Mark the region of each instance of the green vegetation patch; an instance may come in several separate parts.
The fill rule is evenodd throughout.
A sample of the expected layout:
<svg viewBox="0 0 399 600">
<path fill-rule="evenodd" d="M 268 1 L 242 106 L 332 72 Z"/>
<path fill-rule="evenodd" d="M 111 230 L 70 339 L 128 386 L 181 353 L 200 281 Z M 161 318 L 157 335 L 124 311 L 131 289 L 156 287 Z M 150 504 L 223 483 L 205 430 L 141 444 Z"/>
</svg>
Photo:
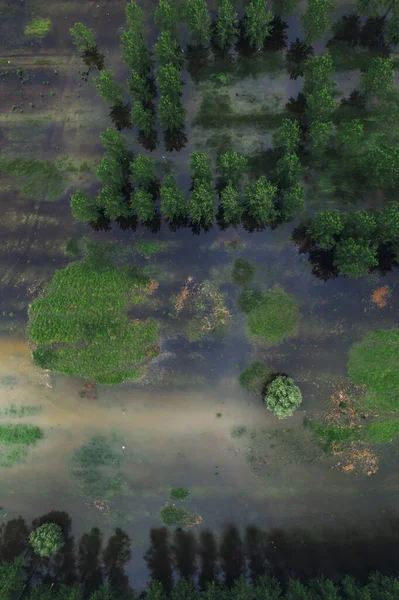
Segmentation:
<svg viewBox="0 0 399 600">
<path fill-rule="evenodd" d="M 391 419 L 386 421 L 376 422 L 370 423 L 367 427 L 367 438 L 370 442 L 377 443 L 387 443 L 393 441 L 393 439 L 399 435 L 399 420 L 395 419 Z"/>
<path fill-rule="evenodd" d="M 104 257 L 97 256 L 70 264 L 66 269 L 57 271 L 52 281 L 45 289 L 41 297 L 31 305 L 28 338 L 34 346 L 32 354 L 35 363 L 43 368 L 69 375 L 76 375 L 102 384 L 113 385 L 142 376 L 149 361 L 159 354 L 157 322 L 153 319 L 137 320 L 128 317 L 126 311 L 133 302 L 135 293 L 148 288 L 150 281 L 140 270 L 132 267 L 118 268 L 108 262 Z"/>
<path fill-rule="evenodd" d="M 323 447 L 325 451 L 330 451 L 335 443 L 343 444 L 361 439 L 364 434 L 360 428 L 355 428 L 339 426 L 331 426 L 321 423 L 315 423 L 311 425 L 313 431 L 319 444 Z"/>
<path fill-rule="evenodd" d="M 190 493 L 190 491 L 186 488 L 181 487 L 177 487 L 175 488 L 171 488 L 170 493 L 170 499 L 173 500 L 183 500 L 189 497 Z"/>
<path fill-rule="evenodd" d="M 256 269 L 254 264 L 242 258 L 238 258 L 234 261 L 231 275 L 233 283 L 240 285 L 248 285 L 252 280 L 255 274 Z"/>
<path fill-rule="evenodd" d="M 271 381 L 273 371 L 267 367 L 264 363 L 256 361 L 252 363 L 239 375 L 238 380 L 243 387 L 250 392 L 259 395 L 263 395 L 267 386 Z"/>
<path fill-rule="evenodd" d="M 141 240 L 137 241 L 134 248 L 137 254 L 144 256 L 149 258 L 155 254 L 162 252 L 167 248 L 167 242 L 155 241 L 149 241 Z"/>
<path fill-rule="evenodd" d="M 0 467 L 11 467 L 16 464 L 24 462 L 27 458 L 29 446 L 33 446 L 44 437 L 41 429 L 35 426 L 23 424 L 13 425 L 15 424 L 5 424 L 0 426 Z"/>
<path fill-rule="evenodd" d="M 39 406 L 23 405 L 18 406 L 13 403 L 12 402 L 9 406 L 3 409 L 0 409 L 0 417 L 20 418 L 24 417 L 35 416 L 41 413 L 43 407 Z"/>
<path fill-rule="evenodd" d="M 160 513 L 161 519 L 164 525 L 169 527 L 174 525 L 180 528 L 192 526 L 201 522 L 202 518 L 195 514 L 182 508 L 179 508 L 172 504 L 167 504 L 161 509 Z"/>
<path fill-rule="evenodd" d="M 50 19 L 42 18 L 34 18 L 30 23 L 26 25 L 25 30 L 25 35 L 29 37 L 33 37 L 42 38 L 46 36 L 49 32 L 51 28 L 52 24 Z"/>
<path fill-rule="evenodd" d="M 4 157 L 0 159 L 0 175 L 4 177 L 9 176 L 18 178 L 20 183 L 19 188 L 23 196 L 40 200 L 56 200 L 64 193 L 67 183 L 64 171 L 65 164 L 65 160 L 53 161 L 43 161 L 36 159 L 11 158 Z"/>
<path fill-rule="evenodd" d="M 291 378 L 283 375 L 278 375 L 269 385 L 265 396 L 265 400 L 268 409 L 272 411 L 279 419 L 283 419 L 292 416 L 295 411 L 300 405 L 302 402 L 302 395 L 301 391 Z"/>
<path fill-rule="evenodd" d="M 399 351 L 399 328 L 394 329 L 370 331 L 360 342 L 355 343 L 350 350 L 348 368 L 348 374 L 356 384 L 365 386 L 373 394 L 369 397 L 376 408 L 398 411 L 399 367 L 398 355 Z"/>
<path fill-rule="evenodd" d="M 276 285 L 266 294 L 253 289 L 248 289 L 243 291 L 238 300 L 239 308 L 243 311 L 247 318 L 247 324 L 249 332 L 251 335 L 262 339 L 271 345 L 280 343 L 284 338 L 296 336 L 300 314 L 294 297 L 286 292 L 280 287 Z"/>
</svg>

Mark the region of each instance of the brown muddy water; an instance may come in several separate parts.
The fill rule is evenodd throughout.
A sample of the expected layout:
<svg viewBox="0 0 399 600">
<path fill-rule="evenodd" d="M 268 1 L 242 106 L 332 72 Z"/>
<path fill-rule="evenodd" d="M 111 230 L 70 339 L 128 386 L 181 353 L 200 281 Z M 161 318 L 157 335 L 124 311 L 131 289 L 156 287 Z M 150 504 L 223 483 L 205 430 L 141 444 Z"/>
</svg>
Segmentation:
<svg viewBox="0 0 399 600">
<path fill-rule="evenodd" d="M 341 277 L 324 282 L 316 278 L 307 259 L 298 255 L 290 237 L 293 224 L 258 232 L 212 230 L 194 237 L 190 231 L 169 232 L 164 226 L 157 238 L 142 229 L 94 233 L 73 221 L 69 209 L 69 193 L 77 188 L 96 189 L 93 166 L 103 156 L 99 135 L 109 124 L 108 108 L 78 71 L 86 70 L 71 45 L 68 28 L 78 20 L 94 28 L 108 68 L 114 69 L 122 82 L 127 76 L 119 59 L 117 31 L 123 23 L 123 1 L 18 2 L 0 1 L 3 19 L 1 69 L 9 73 L 1 78 L 2 111 L 0 118 L 3 157 L 68 158 L 78 166 L 86 161 L 90 170 L 65 170 L 57 199 L 49 200 L 24 194 L 19 182 L 6 178 L 1 183 L 0 262 L 0 411 L 12 405 L 42 406 L 41 413 L 18 421 L 40 425 L 46 437 L 31 450 L 26 463 L 1 470 L 1 518 L 4 524 L 21 515 L 27 522 L 52 510 L 68 512 L 76 538 L 96 525 L 107 537 L 118 525 L 131 537 L 133 557 L 128 568 L 136 587 L 141 587 L 153 569 L 143 557 L 161 524 L 159 512 L 168 499 L 170 487 L 186 486 L 192 494 L 182 505 L 203 518 L 192 531 L 199 536 L 208 529 L 228 545 L 231 531 L 222 536 L 226 524 L 236 524 L 235 543 L 249 525 L 267 532 L 279 530 L 272 547 L 292 570 L 302 554 L 316 572 L 345 572 L 349 562 L 315 560 L 323 548 L 334 547 L 337 555 L 348 557 L 358 532 L 380 532 L 392 556 L 397 545 L 398 445 L 393 443 L 378 450 L 378 471 L 370 476 L 357 472 L 343 473 L 337 466 L 340 457 L 327 456 L 314 445 L 304 424 L 306 416 L 322 414 L 333 392 L 346 384 L 347 350 L 368 329 L 395 326 L 399 299 L 396 273 L 372 274 L 355 282 Z M 165 330 L 161 357 L 144 382 L 111 388 L 99 387 L 93 395 L 84 391 L 85 382 L 43 372 L 32 364 L 24 336 L 28 306 L 56 270 L 70 262 L 64 251 L 65 241 L 72 236 L 114 241 L 124 259 L 144 267 L 160 284 L 153 307 Z M 256 264 L 256 284 L 267 289 L 278 283 L 297 299 L 302 316 L 297 337 L 269 349 L 253 343 L 245 335 L 245 321 L 235 305 L 239 289 L 231 283 L 231 266 L 238 255 Z M 185 70 L 184 102 L 188 109 L 186 128 L 188 143 L 181 152 L 166 152 L 162 139 L 153 155 L 165 170 L 172 161 L 181 184 L 187 186 L 187 162 L 193 149 L 213 153 L 227 139 L 238 151 L 260 153 L 270 145 L 271 131 L 255 125 L 205 128 L 193 123 L 203 95 L 209 88 L 209 79 L 195 84 Z M 224 334 L 190 344 L 182 334 L 181 324 L 172 320 L 170 295 L 178 293 L 189 275 L 198 283 L 208 278 L 224 292 L 232 319 Z M 237 376 L 252 360 L 263 360 L 272 370 L 286 372 L 298 381 L 305 398 L 302 406 L 291 420 L 280 422 L 266 410 L 261 400 L 239 387 Z M 259 97 L 266 89 L 266 105 L 278 108 L 299 91 L 302 79 L 292 80 L 274 65 L 264 72 L 236 79 L 225 89 L 240 114 L 265 103 Z M 111 441 L 122 462 L 98 475 L 99 483 L 118 477 L 118 489 L 88 489 L 76 474 L 75 451 L 100 434 Z M 32 14 L 50 18 L 54 29 L 41 43 L 28 41 L 22 31 Z M 149 259 L 134 253 L 133 243 L 144 239 L 165 241 L 164 250 Z M 358 70 L 336 74 L 341 94 L 348 94 L 360 75 Z M 385 284 L 391 289 L 388 305 L 379 309 L 371 300 L 372 292 Z M 22 85 L 15 73 L 17 66 L 27 71 L 31 79 Z M 363 568 L 378 566 L 378 553 L 370 552 Z M 289 41 L 299 35 L 298 20 L 290 20 Z M 134 151 L 138 149 L 134 132 L 125 131 Z M 323 206 L 323 197 L 309 203 L 309 210 Z M 240 438 L 231 434 L 238 428 L 244 428 Z M 380 202 L 375 197 L 367 199 L 368 206 Z M 336 533 L 326 541 L 324 530 Z M 340 15 L 348 9 L 346 3 L 338 9 Z"/>
</svg>

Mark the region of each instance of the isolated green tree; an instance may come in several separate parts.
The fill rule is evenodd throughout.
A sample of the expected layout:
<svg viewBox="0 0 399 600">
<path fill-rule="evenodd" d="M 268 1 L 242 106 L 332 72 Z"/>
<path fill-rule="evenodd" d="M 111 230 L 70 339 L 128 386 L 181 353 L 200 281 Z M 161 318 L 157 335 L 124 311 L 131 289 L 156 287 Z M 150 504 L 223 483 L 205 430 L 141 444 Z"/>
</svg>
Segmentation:
<svg viewBox="0 0 399 600">
<path fill-rule="evenodd" d="M 219 0 L 217 21 L 216 28 L 218 46 L 224 51 L 228 50 L 231 45 L 236 39 L 238 36 L 238 32 L 236 28 L 238 13 L 236 12 L 231 0 Z"/>
<path fill-rule="evenodd" d="M 130 163 L 130 171 L 135 185 L 139 185 L 145 189 L 148 189 L 156 181 L 155 172 L 155 166 L 154 162 L 152 158 L 148 156 L 139 155 Z"/>
<path fill-rule="evenodd" d="M 282 191 L 281 206 L 281 211 L 282 217 L 286 220 L 293 218 L 296 214 L 304 209 L 304 190 L 303 186 L 298 183 L 296 183 L 291 186 L 287 188 Z"/>
<path fill-rule="evenodd" d="M 376 57 L 371 60 L 368 70 L 361 74 L 361 91 L 365 94 L 373 95 L 379 99 L 384 99 L 392 89 L 394 77 L 394 66 L 392 60 L 388 58 Z"/>
<path fill-rule="evenodd" d="M 234 186 L 238 185 L 248 168 L 248 160 L 244 156 L 239 154 L 235 151 L 228 151 L 220 156 L 219 163 L 220 172 L 225 180 L 231 182 Z"/>
<path fill-rule="evenodd" d="M 148 76 L 142 75 L 137 71 L 133 70 L 130 75 L 128 81 L 128 85 L 129 91 L 134 100 L 141 102 L 145 104 L 151 102 L 153 97 L 153 93 Z"/>
<path fill-rule="evenodd" d="M 182 82 L 181 73 L 180 69 L 170 63 L 160 67 L 156 69 L 156 73 L 157 81 L 161 94 L 166 95 L 171 99 L 178 101 L 182 92 Z"/>
<path fill-rule="evenodd" d="M 382 242 L 392 242 L 397 243 L 399 240 L 399 204 L 395 201 L 391 201 L 378 213 L 377 221 L 378 239 Z"/>
<path fill-rule="evenodd" d="M 131 207 L 134 214 L 143 222 L 149 221 L 154 217 L 155 213 L 155 209 L 154 200 L 152 194 L 146 190 L 141 188 L 136 188 L 131 196 Z"/>
<path fill-rule="evenodd" d="M 235 224 L 239 222 L 241 218 L 244 211 L 244 207 L 241 201 L 241 196 L 240 191 L 233 183 L 229 183 L 221 192 L 221 203 L 223 210 L 223 214 L 225 219 L 227 223 Z"/>
<path fill-rule="evenodd" d="M 145 22 L 145 17 L 143 9 L 133 0 L 129 0 L 126 5 L 125 10 L 126 21 L 128 26 L 129 27 L 138 31 L 143 31 Z"/>
<path fill-rule="evenodd" d="M 334 6 L 333 2 L 330 0 L 308 0 L 305 13 L 301 14 L 301 19 L 305 35 L 305 41 L 307 44 L 311 44 L 315 41 L 321 39 L 327 32 L 329 28 L 329 13 Z"/>
<path fill-rule="evenodd" d="M 115 219 L 119 217 L 126 217 L 130 216 L 130 210 L 119 188 L 111 185 L 106 185 L 98 192 L 97 201 L 98 205 L 104 212 L 107 217 L 111 219 Z"/>
<path fill-rule="evenodd" d="M 312 155 L 319 158 L 325 154 L 330 144 L 334 130 L 334 124 L 330 121 L 313 121 L 310 128 L 308 137 L 311 149 Z"/>
<path fill-rule="evenodd" d="M 277 161 L 275 171 L 274 173 L 278 180 L 280 187 L 288 187 L 298 182 L 301 177 L 304 170 L 300 162 L 298 155 L 294 153 L 286 153 Z"/>
<path fill-rule="evenodd" d="M 154 129 L 154 117 L 153 113 L 150 108 L 145 107 L 142 102 L 135 102 L 132 108 L 131 115 L 132 123 L 138 127 L 145 135 L 150 136 Z"/>
<path fill-rule="evenodd" d="M 281 17 L 288 15 L 292 15 L 295 11 L 297 7 L 298 0 L 272 0 L 273 13 L 278 16 Z"/>
<path fill-rule="evenodd" d="M 190 161 L 189 165 L 192 178 L 197 183 L 202 183 L 211 186 L 213 181 L 213 176 L 211 166 L 211 160 L 209 156 L 203 153 L 195 152 L 190 155 Z"/>
<path fill-rule="evenodd" d="M 334 265 L 338 268 L 339 272 L 354 278 L 358 278 L 363 275 L 367 274 L 370 268 L 378 265 L 377 252 L 377 245 L 371 243 L 368 239 L 359 238 L 355 239 L 351 238 L 341 239 L 337 244 L 335 250 Z"/>
<path fill-rule="evenodd" d="M 273 143 L 274 147 L 281 148 L 284 152 L 291 153 L 295 153 L 298 148 L 300 140 L 300 128 L 298 122 L 294 120 L 290 119 L 283 119 L 280 126 L 276 132 L 272 135 Z"/>
<path fill-rule="evenodd" d="M 275 202 L 277 194 L 277 186 L 273 184 L 262 175 L 255 183 L 249 183 L 245 185 L 245 197 L 246 207 L 249 215 L 257 221 L 261 225 L 266 225 L 274 221 L 277 217 L 278 213 L 275 207 Z"/>
<path fill-rule="evenodd" d="M 339 153 L 343 153 L 348 156 L 352 156 L 356 154 L 360 151 L 364 134 L 364 127 L 362 122 L 357 119 L 353 119 L 353 120 L 341 122 L 337 134 L 338 149 Z"/>
<path fill-rule="evenodd" d="M 152 61 L 151 54 L 147 46 L 142 33 L 137 27 L 130 27 L 122 31 L 121 36 L 121 52 L 123 60 L 130 69 L 136 71 L 142 75 L 146 75 L 151 71 L 152 65 Z"/>
<path fill-rule="evenodd" d="M 160 190 L 161 207 L 161 211 L 165 219 L 171 220 L 187 216 L 187 202 L 183 192 L 179 188 L 173 175 L 168 174 L 165 178 L 162 186 Z"/>
<path fill-rule="evenodd" d="M 112 185 L 116 187 L 121 187 L 124 182 L 124 175 L 119 161 L 112 157 L 104 157 L 101 161 L 99 165 L 96 170 L 96 174 L 98 179 L 101 183 L 106 184 Z"/>
<path fill-rule="evenodd" d="M 205 225 L 209 225 L 214 221 L 216 207 L 215 204 L 215 195 L 214 191 L 210 186 L 203 183 L 198 183 L 194 188 L 191 193 L 188 203 L 188 212 L 194 224 L 203 222 Z"/>
<path fill-rule="evenodd" d="M 189 28 L 191 42 L 195 44 L 201 44 L 210 40 L 211 36 L 211 19 L 208 6 L 205 0 L 186 0 L 184 6 L 183 13 Z"/>
<path fill-rule="evenodd" d="M 283 419 L 292 416 L 295 411 L 302 402 L 302 395 L 299 388 L 290 377 L 279 375 L 268 385 L 265 397 L 265 401 L 268 409 L 272 411 L 279 419 Z"/>
<path fill-rule="evenodd" d="M 157 43 L 154 46 L 155 53 L 158 60 L 158 64 L 161 66 L 165 66 L 170 64 L 179 69 L 182 61 L 177 42 L 174 36 L 173 37 L 169 30 L 163 30 L 158 37 Z"/>
<path fill-rule="evenodd" d="M 340 212 L 336 210 L 331 211 L 323 211 L 318 213 L 313 219 L 307 230 L 308 234 L 319 244 L 322 249 L 329 249 L 336 245 L 338 237 L 339 237 L 343 230 L 344 224 Z"/>
<path fill-rule="evenodd" d="M 174 0 L 159 0 L 159 3 L 155 11 L 155 22 L 158 27 L 163 30 L 168 30 L 172 35 L 176 35 L 177 27 L 180 19 L 179 12 Z"/>
<path fill-rule="evenodd" d="M 80 22 L 76 22 L 69 30 L 73 40 L 75 46 L 79 52 L 88 52 L 96 49 L 97 45 L 95 37 L 93 30 L 87 27 Z"/>
<path fill-rule="evenodd" d="M 79 190 L 70 196 L 70 203 L 71 211 L 73 216 L 77 221 L 84 222 L 88 222 L 95 221 L 99 216 L 99 211 L 95 199 L 89 195 Z"/>
<path fill-rule="evenodd" d="M 181 130 L 184 126 L 185 114 L 186 112 L 180 100 L 176 100 L 168 95 L 162 95 L 160 99 L 158 108 L 159 112 L 159 120 L 162 126 L 171 131 L 176 130 Z"/>
<path fill-rule="evenodd" d="M 271 34 L 272 30 L 271 20 L 273 20 L 273 16 L 271 12 L 267 10 L 267 0 L 251 0 L 245 10 L 244 25 L 244 30 L 251 47 L 258 49 L 262 48 L 266 38 Z"/>
<path fill-rule="evenodd" d="M 306 97 L 307 108 L 306 109 L 306 114 L 309 121 L 326 121 L 330 119 L 336 108 L 334 99 L 330 91 L 327 86 L 324 86 L 310 93 Z"/>
<path fill-rule="evenodd" d="M 113 105 L 121 104 L 123 100 L 123 91 L 121 87 L 117 82 L 113 74 L 109 71 L 103 70 L 97 77 L 93 78 L 93 82 L 101 97 L 105 102 L 108 102 Z"/>
<path fill-rule="evenodd" d="M 61 527 L 55 523 L 45 523 L 37 528 L 29 535 L 29 541 L 35 553 L 42 557 L 51 557 L 54 555 L 64 546 L 65 542 Z"/>
<path fill-rule="evenodd" d="M 104 132 L 100 134 L 100 137 L 104 147 L 109 156 L 117 160 L 122 164 L 128 160 L 129 153 L 126 141 L 122 134 L 115 129 L 110 127 Z"/>
</svg>

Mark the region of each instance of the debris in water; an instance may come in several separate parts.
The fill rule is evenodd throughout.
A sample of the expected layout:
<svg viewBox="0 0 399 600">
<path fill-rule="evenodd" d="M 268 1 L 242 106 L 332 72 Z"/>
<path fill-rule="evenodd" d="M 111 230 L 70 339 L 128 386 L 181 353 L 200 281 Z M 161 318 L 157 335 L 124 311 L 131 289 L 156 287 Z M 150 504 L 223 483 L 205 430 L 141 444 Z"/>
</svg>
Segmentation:
<svg viewBox="0 0 399 600">
<path fill-rule="evenodd" d="M 386 285 L 379 288 L 374 291 L 371 297 L 372 301 L 380 308 L 386 307 L 387 303 L 387 297 L 390 293 L 390 289 L 388 285 Z"/>
</svg>

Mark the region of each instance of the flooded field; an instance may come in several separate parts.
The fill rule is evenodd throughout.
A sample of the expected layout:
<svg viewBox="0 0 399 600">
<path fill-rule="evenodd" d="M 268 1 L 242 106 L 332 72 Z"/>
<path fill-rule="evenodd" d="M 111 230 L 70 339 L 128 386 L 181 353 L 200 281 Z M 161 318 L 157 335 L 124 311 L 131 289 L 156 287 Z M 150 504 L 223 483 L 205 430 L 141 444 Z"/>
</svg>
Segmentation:
<svg viewBox="0 0 399 600">
<path fill-rule="evenodd" d="M 2 216 L 0 222 L 0 422 L 38 425 L 45 436 L 29 448 L 24 460 L 11 465 L 7 450 L 0 445 L 2 488 L 0 517 L 4 532 L 21 526 L 20 515 L 28 523 L 52 510 L 68 513 L 75 541 L 95 526 L 108 538 L 118 526 L 130 537 L 132 556 L 125 566 L 135 588 L 143 588 L 148 578 L 160 569 L 167 580 L 173 568 L 190 577 L 198 565 L 213 572 L 204 559 L 219 542 L 222 564 L 236 563 L 230 578 L 257 567 L 252 556 L 272 543 L 278 558 L 265 557 L 277 572 L 286 567 L 300 573 L 341 575 L 351 571 L 361 577 L 398 548 L 399 447 L 397 440 L 327 452 L 317 441 L 309 424 L 332 416 L 337 397 L 348 415 L 353 387 L 347 375 L 348 349 L 370 330 L 396 327 L 399 301 L 396 266 L 391 270 L 375 269 L 357 280 L 341 276 L 322 277 L 325 272 L 298 250 L 290 236 L 305 214 L 275 228 L 251 231 L 241 226 L 194 231 L 187 227 L 173 232 L 163 220 L 157 232 L 143 226 L 121 228 L 115 222 L 99 231 L 72 219 L 68 197 L 79 188 L 92 192 L 98 188 L 94 171 L 104 153 L 99 134 L 111 125 L 108 106 L 99 98 L 86 68 L 73 46 L 68 29 L 79 20 L 93 29 L 107 65 L 123 83 L 128 72 L 120 59 L 118 29 L 125 23 L 123 0 L 55 2 L 0 0 L 1 28 L 1 180 Z M 29 306 L 59 270 L 81 257 L 81 243 L 109 244 L 116 264 L 140 266 L 154 284 L 147 302 L 134 308 L 136 319 L 152 315 L 160 322 L 160 351 L 141 380 L 111 387 L 43 370 L 33 364 L 26 336 Z M 249 157 L 251 172 L 259 175 L 269 166 L 267 153 L 287 102 L 301 90 L 303 77 L 292 79 L 286 71 L 285 52 L 301 32 L 296 15 L 287 19 L 286 38 L 277 49 L 250 62 L 242 55 L 202 64 L 194 54 L 183 70 L 186 144 L 172 152 L 159 127 L 157 148 L 150 153 L 140 147 L 135 129 L 123 130 L 131 151 L 152 155 L 160 172 L 174 172 L 181 187 L 188 191 L 191 181 L 187 171 L 191 152 L 202 151 L 214 157 L 232 148 Z M 265 344 L 252 335 L 238 300 L 244 286 L 234 279 L 234 264 L 239 257 L 254 265 L 251 285 L 265 292 L 277 285 L 293 297 L 298 320 L 281 343 Z M 263 363 L 271 372 L 290 375 L 302 389 L 303 402 L 292 418 L 279 421 L 267 408 L 260 392 L 240 385 L 239 376 L 254 361 Z M 373 51 L 350 53 L 348 69 L 337 50 L 334 75 L 338 101 L 357 87 L 362 60 L 369 60 Z M 309 175 L 304 214 L 327 208 L 348 209 L 348 200 Z M 170 489 L 181 487 L 189 489 L 188 499 L 175 502 L 192 516 L 188 529 L 165 532 L 160 512 L 170 502 Z M 51 19 L 51 32 L 42 39 L 31 39 L 24 34 L 26 24 L 35 16 Z M 381 208 L 385 198 L 373 190 L 366 197 L 349 199 L 354 208 Z M 210 316 L 197 307 L 212 298 L 213 318 L 222 315 L 222 327 L 211 332 Z M 363 570 L 348 558 L 363 548 Z M 351 5 L 342 3 L 335 9 L 335 18 L 351 12 Z M 335 557 L 330 562 L 320 548 L 330 548 Z M 326 42 L 314 44 L 315 55 L 322 52 Z M 25 167 L 28 160 L 40 161 L 32 171 Z M 154 44 L 157 31 L 149 30 L 148 42 Z M 155 10 L 152 2 L 144 3 L 149 16 Z M 228 557 L 228 548 L 237 548 L 238 557 Z M 165 565 L 156 564 L 165 547 Z M 381 535 L 371 551 L 373 532 Z M 392 560 L 386 567 L 396 573 Z"/>
</svg>

